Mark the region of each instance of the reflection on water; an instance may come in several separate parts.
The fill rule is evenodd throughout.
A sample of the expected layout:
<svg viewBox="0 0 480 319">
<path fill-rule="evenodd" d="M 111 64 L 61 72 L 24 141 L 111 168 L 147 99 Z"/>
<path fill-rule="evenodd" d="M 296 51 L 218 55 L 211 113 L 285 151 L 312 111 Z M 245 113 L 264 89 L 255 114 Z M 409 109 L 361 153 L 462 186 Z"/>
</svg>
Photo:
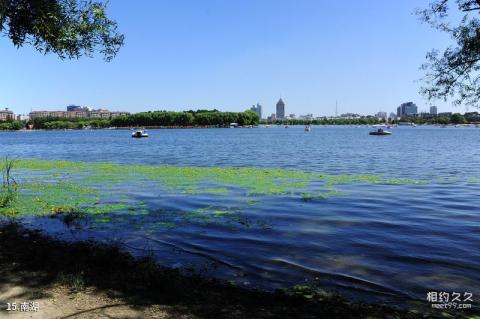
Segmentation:
<svg viewBox="0 0 480 319">
<path fill-rule="evenodd" d="M 309 280 L 352 297 L 394 302 L 407 299 L 424 299 L 427 291 L 466 291 L 480 295 L 480 216 L 477 211 L 480 206 L 480 129 L 397 128 L 390 137 L 371 137 L 366 128 L 332 127 L 315 127 L 308 134 L 301 128 L 177 130 L 152 130 L 150 140 L 130 140 L 128 131 L 76 131 L 60 132 L 0 133 L 1 155 L 30 158 L 94 162 L 205 167 L 250 167 L 295 170 L 332 174 L 365 174 L 396 178 L 428 180 L 427 184 L 403 183 L 347 183 L 335 186 L 339 195 L 303 199 L 301 195 L 259 194 L 249 196 L 232 188 L 215 185 L 201 186 L 212 191 L 183 193 L 166 191 L 154 183 L 144 181 L 136 186 L 114 186 L 111 198 L 113 203 L 121 197 L 126 206 L 118 207 L 107 214 L 91 214 L 65 232 L 65 226 L 58 218 L 26 218 L 26 222 L 63 238 L 74 239 L 93 238 L 121 242 L 134 254 L 153 253 L 163 265 L 198 271 L 243 285 L 270 289 L 289 286 Z M 314 181 L 309 187 L 318 187 Z"/>
</svg>

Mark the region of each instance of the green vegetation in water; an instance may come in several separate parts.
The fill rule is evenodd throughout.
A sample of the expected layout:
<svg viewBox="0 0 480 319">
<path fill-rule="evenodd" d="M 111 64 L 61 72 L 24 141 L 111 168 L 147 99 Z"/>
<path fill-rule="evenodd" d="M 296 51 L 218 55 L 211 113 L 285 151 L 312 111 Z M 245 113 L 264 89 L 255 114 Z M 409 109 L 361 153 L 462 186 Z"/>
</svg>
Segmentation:
<svg viewBox="0 0 480 319">
<path fill-rule="evenodd" d="M 120 211 L 130 215 L 149 215 L 144 202 L 129 202 L 129 188 L 147 190 L 155 189 L 183 196 L 193 194 L 226 195 L 233 193 L 247 198 L 246 202 L 247 206 L 258 205 L 262 196 L 283 196 L 296 197 L 305 201 L 328 198 L 345 194 L 334 188 L 340 185 L 352 183 L 373 184 L 423 184 L 427 181 L 398 178 L 386 178 L 370 175 L 331 175 L 291 170 L 246 168 L 217 168 L 133 165 L 121 165 L 109 163 L 95 163 L 25 159 L 15 160 L 15 171 L 18 175 L 15 194 L 16 200 L 9 201 L 8 205 L 0 206 L 0 214 L 24 216 L 31 215 L 41 216 L 79 212 L 90 215 L 102 215 L 107 213 Z M 234 220 L 240 212 L 217 207 L 207 207 L 184 214 L 184 218 L 208 221 L 223 218 Z M 119 200 L 112 202 L 112 194 Z M 109 222 L 104 218 L 98 218 L 99 221 Z"/>
<path fill-rule="evenodd" d="M 3 210 L 3 215 L 9 217 L 13 217 L 16 215 L 15 211 L 12 207 L 17 200 L 17 184 L 11 173 L 14 165 L 14 161 L 9 159 L 6 157 L 3 164 L 2 171 L 2 183 L 0 189 L 0 214 Z"/>
<path fill-rule="evenodd" d="M 470 183 L 480 183 L 480 178 L 476 177 L 471 177 L 467 179 L 467 182 Z M 478 318 L 480 319 L 480 317 Z"/>
</svg>

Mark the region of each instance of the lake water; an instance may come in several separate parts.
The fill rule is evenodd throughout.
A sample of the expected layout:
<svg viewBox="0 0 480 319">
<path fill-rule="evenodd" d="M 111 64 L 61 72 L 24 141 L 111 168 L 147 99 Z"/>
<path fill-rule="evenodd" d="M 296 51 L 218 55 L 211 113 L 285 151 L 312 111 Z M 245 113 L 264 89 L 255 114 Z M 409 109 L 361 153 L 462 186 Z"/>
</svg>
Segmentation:
<svg viewBox="0 0 480 319">
<path fill-rule="evenodd" d="M 148 220 L 124 219 L 120 228 L 110 224 L 95 225 L 91 223 L 75 230 L 67 230 L 59 220 L 47 218 L 25 219 L 26 223 L 66 239 L 91 238 L 122 241 L 133 254 L 153 253 L 162 265 L 197 271 L 245 286 L 271 289 L 309 282 L 356 299 L 396 304 L 409 300 L 425 300 L 427 291 L 470 292 L 479 299 L 480 293 L 480 129 L 472 128 L 403 127 L 395 128 L 391 136 L 368 136 L 369 128 L 343 127 L 313 127 L 311 132 L 304 132 L 303 127 L 271 127 L 250 129 L 193 129 L 151 130 L 149 139 L 132 139 L 127 130 L 8 132 L 0 133 L 0 155 L 21 158 L 170 166 L 215 167 L 249 167 L 319 172 L 334 175 L 362 174 L 383 176 L 387 178 L 409 178 L 428 181 L 424 184 L 404 184 L 362 183 L 341 185 L 337 188 L 345 194 L 306 201 L 293 196 L 263 196 L 257 205 L 245 205 L 241 195 L 216 196 L 212 195 L 181 195 L 163 192 L 153 187 L 137 191 L 131 188 L 120 189 L 112 196 L 122 196 L 124 191 L 144 203 L 149 211 Z M 227 207 L 241 212 L 241 224 L 231 225 L 175 219 L 175 214 L 210 205 Z M 145 231 L 144 224 L 160 218 L 167 222 L 176 221 L 175 227 Z"/>
</svg>

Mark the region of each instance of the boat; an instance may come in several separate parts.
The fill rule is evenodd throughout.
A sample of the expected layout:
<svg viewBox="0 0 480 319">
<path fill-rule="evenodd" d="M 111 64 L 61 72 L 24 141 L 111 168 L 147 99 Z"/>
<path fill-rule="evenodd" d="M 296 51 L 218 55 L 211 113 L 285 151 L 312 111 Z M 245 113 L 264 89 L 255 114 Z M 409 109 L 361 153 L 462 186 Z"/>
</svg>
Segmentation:
<svg viewBox="0 0 480 319">
<path fill-rule="evenodd" d="M 149 136 L 147 132 L 145 131 L 147 130 L 141 129 L 136 129 L 135 132 L 133 132 L 131 136 L 133 137 L 131 138 L 142 138 L 147 137 Z"/>
<path fill-rule="evenodd" d="M 373 125 L 374 131 L 369 132 L 369 135 L 390 135 L 393 134 L 389 131 L 385 131 L 386 125 Z"/>
<path fill-rule="evenodd" d="M 311 128 L 311 126 L 310 125 L 306 125 L 305 128 L 305 132 L 310 132 Z"/>
</svg>

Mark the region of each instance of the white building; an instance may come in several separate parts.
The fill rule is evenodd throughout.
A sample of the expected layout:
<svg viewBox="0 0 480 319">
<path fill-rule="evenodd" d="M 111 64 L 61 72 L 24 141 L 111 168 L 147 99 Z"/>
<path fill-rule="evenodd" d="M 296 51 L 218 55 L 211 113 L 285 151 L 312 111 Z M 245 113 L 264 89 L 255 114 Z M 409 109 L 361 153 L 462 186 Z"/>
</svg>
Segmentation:
<svg viewBox="0 0 480 319">
<path fill-rule="evenodd" d="M 28 115 L 20 114 L 18 115 L 17 116 L 17 120 L 24 122 L 28 122 L 30 118 L 29 117 Z"/>
</svg>

